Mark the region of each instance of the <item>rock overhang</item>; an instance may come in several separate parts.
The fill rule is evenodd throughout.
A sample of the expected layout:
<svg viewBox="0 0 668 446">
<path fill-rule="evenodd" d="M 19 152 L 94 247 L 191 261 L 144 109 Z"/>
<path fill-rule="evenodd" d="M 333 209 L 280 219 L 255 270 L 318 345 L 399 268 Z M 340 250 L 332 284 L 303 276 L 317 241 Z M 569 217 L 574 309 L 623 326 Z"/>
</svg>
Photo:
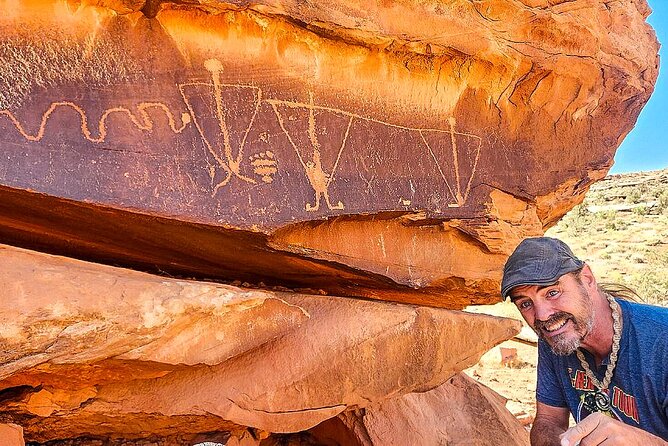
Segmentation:
<svg viewBox="0 0 668 446">
<path fill-rule="evenodd" d="M 106 2 L 95 5 L 72 2 L 29 1 L 2 19 L 4 57 L 14 61 L 0 75 L 0 126 L 6 157 L 2 159 L 3 238 L 10 243 L 78 257 L 180 275 L 320 290 L 331 293 L 457 308 L 498 299 L 497 288 L 503 259 L 522 237 L 539 234 L 584 197 L 589 185 L 606 174 L 620 141 L 630 131 L 657 78 L 657 41 L 645 19 L 650 12 L 644 0 L 605 4 L 537 1 L 511 3 L 491 0 L 482 2 L 347 2 L 307 3 L 285 1 L 247 2 Z"/>
</svg>

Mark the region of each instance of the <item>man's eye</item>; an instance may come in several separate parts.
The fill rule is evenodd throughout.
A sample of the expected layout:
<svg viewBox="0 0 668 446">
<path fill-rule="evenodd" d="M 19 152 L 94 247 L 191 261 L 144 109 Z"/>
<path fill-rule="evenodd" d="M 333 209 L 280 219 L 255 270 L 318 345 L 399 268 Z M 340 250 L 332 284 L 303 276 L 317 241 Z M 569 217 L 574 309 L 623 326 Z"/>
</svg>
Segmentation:
<svg viewBox="0 0 668 446">
<path fill-rule="evenodd" d="M 532 305 L 532 301 L 528 300 L 526 300 L 521 302 L 517 305 L 520 310 L 524 310 L 529 309 Z"/>
<path fill-rule="evenodd" d="M 559 291 L 555 289 L 554 290 L 550 290 L 547 292 L 547 296 L 550 297 L 554 297 L 558 295 L 559 293 Z"/>
</svg>

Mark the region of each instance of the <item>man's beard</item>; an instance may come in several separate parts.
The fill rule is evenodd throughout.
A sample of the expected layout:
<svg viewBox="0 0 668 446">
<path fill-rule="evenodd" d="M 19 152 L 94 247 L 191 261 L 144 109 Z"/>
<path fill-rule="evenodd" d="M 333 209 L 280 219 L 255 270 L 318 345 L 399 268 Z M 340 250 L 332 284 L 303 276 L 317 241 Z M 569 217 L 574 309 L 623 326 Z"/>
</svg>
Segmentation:
<svg viewBox="0 0 668 446">
<path fill-rule="evenodd" d="M 565 356 L 572 354 L 579 348 L 584 338 L 591 332 L 593 325 L 593 312 L 591 299 L 586 290 L 582 286 L 580 289 L 580 316 L 565 312 L 558 312 L 552 315 L 545 321 L 535 320 L 533 329 L 539 337 L 546 341 L 556 355 Z M 556 323 L 570 320 L 572 322 L 574 331 L 570 330 L 553 336 L 547 336 L 544 331 L 548 327 Z"/>
</svg>

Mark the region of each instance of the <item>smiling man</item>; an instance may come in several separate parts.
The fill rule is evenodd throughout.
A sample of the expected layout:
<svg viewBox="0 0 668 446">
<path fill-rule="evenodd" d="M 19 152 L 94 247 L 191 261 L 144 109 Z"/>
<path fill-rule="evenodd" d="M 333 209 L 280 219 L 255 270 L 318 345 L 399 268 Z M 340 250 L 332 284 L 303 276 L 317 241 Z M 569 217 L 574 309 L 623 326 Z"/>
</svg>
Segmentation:
<svg viewBox="0 0 668 446">
<path fill-rule="evenodd" d="M 557 239 L 541 237 L 527 239 L 520 243 L 505 264 L 501 292 L 515 303 L 525 320 L 539 336 L 538 354 L 537 411 L 531 434 L 531 445 L 589 446 L 594 445 L 668 445 L 668 309 L 629 301 L 624 298 L 625 293 L 599 286 L 589 266 L 575 256 L 566 244 Z M 577 424 L 569 429 L 569 411 Z"/>
</svg>

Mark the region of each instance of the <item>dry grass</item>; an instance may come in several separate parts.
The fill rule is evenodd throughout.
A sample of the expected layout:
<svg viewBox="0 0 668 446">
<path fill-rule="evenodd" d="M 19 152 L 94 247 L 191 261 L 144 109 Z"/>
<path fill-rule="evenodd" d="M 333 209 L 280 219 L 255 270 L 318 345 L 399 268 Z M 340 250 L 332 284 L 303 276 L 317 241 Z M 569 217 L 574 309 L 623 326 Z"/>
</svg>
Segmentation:
<svg viewBox="0 0 668 446">
<path fill-rule="evenodd" d="M 645 302 L 668 306 L 668 168 L 667 170 L 611 176 L 593 186 L 582 204 L 573 209 L 554 227 L 545 234 L 561 239 L 570 245 L 574 253 L 589 264 L 600 282 L 620 283 L 635 289 Z"/>
</svg>

